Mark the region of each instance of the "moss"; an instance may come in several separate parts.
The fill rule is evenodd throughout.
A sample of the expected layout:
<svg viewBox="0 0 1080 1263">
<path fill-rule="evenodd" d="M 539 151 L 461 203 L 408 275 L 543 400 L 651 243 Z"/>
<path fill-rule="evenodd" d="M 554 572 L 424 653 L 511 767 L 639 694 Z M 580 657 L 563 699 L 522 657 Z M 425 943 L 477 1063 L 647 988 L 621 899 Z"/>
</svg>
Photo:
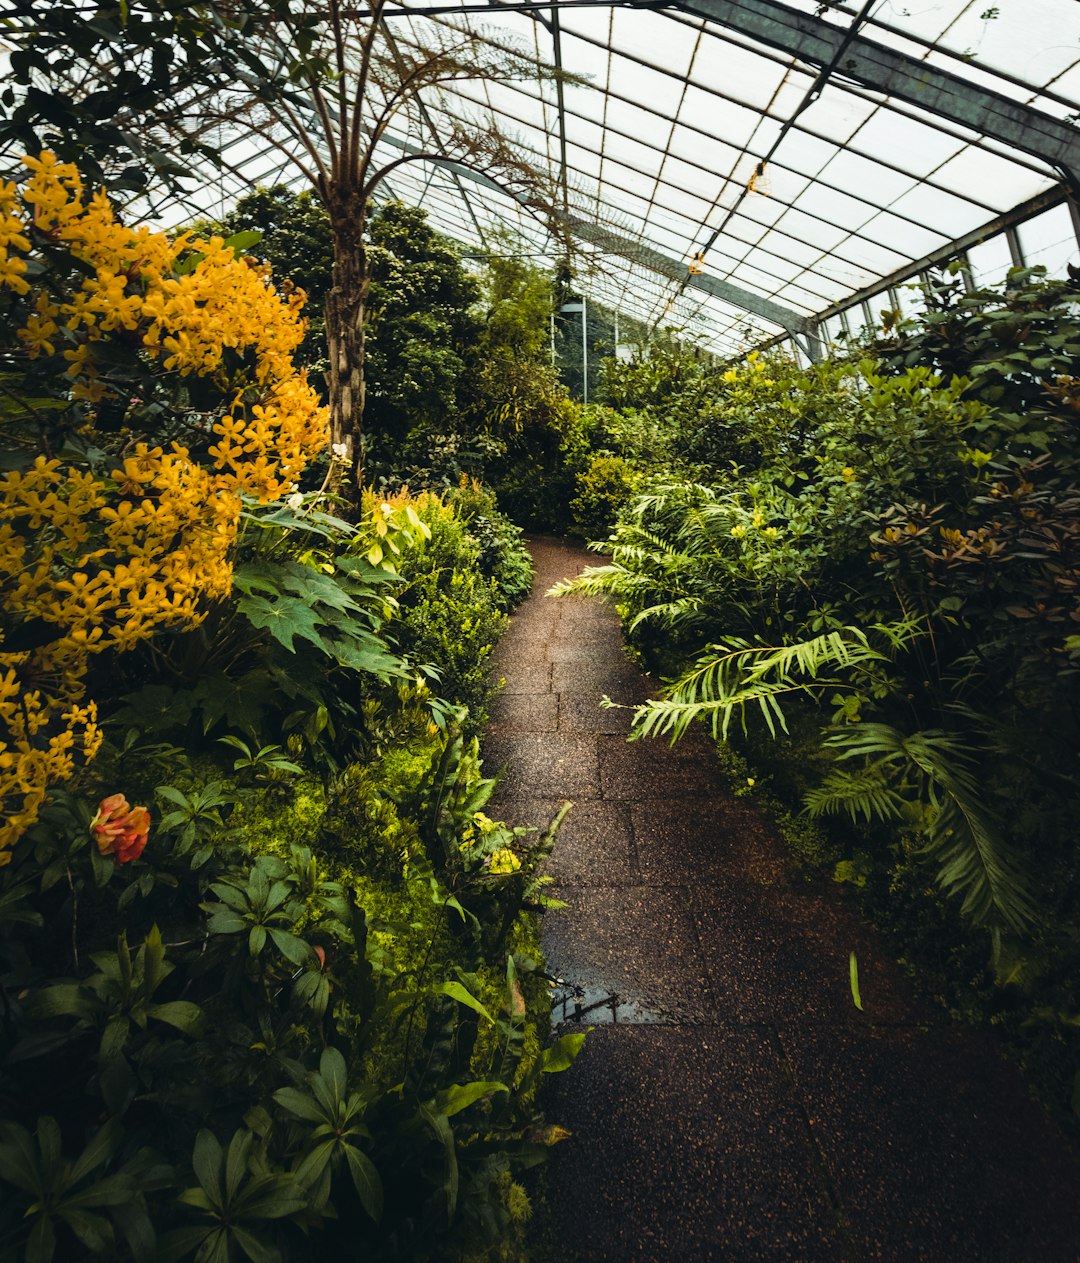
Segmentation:
<svg viewBox="0 0 1080 1263">
<path fill-rule="evenodd" d="M 322 784 L 314 778 L 301 778 L 284 785 L 272 785 L 250 790 L 244 793 L 230 815 L 228 825 L 231 837 L 250 848 L 253 854 L 270 854 L 286 859 L 293 847 L 312 847 L 318 836 L 326 810 L 327 796 Z"/>
</svg>

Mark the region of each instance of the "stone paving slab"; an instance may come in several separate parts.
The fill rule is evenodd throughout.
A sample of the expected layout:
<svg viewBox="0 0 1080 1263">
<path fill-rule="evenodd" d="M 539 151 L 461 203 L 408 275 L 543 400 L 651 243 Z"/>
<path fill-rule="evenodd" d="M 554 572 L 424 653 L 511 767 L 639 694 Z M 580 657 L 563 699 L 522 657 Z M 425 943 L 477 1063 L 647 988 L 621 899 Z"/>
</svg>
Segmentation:
<svg viewBox="0 0 1080 1263">
<path fill-rule="evenodd" d="M 552 644 L 590 645 L 605 648 L 613 654 L 617 654 L 622 644 L 618 621 L 614 618 L 588 619 L 566 613 L 553 628 L 550 639 Z"/>
<path fill-rule="evenodd" d="M 506 732 L 555 732 L 559 726 L 559 697 L 552 693 L 522 694 L 502 692 L 489 706 L 489 732 L 496 734 Z"/>
<path fill-rule="evenodd" d="M 484 745 L 484 763 L 486 773 L 502 768 L 501 787 L 505 797 L 523 797 L 596 798 L 600 796 L 599 771 L 595 739 L 558 734 L 521 732 L 492 735 Z"/>
<path fill-rule="evenodd" d="M 550 665 L 551 660 L 546 651 L 547 646 L 546 637 L 535 641 L 519 638 L 512 642 L 502 642 L 492 656 L 492 662 L 497 672 L 504 674 L 509 678 L 517 675 L 519 671 L 533 667 L 548 666 L 548 678 L 544 692 L 550 689 Z"/>
<path fill-rule="evenodd" d="M 566 885 L 630 885 L 639 883 L 628 805 L 621 803 L 599 800 L 576 802 L 561 827 L 555 849 L 543 870 L 557 882 Z M 499 796 L 492 801 L 492 811 L 513 824 L 543 829 L 562 805 L 559 799 L 512 799 Z"/>
<path fill-rule="evenodd" d="M 559 701 L 559 727 L 561 731 L 625 736 L 630 732 L 634 710 L 602 707 L 599 703 L 599 695 L 566 693 L 561 695 Z"/>
<path fill-rule="evenodd" d="M 592 1031 L 572 1072 L 551 1077 L 545 1093 L 547 1110 L 575 1134 L 557 1148 L 550 1175 L 550 1191 L 558 1240 L 551 1256 L 567 1263 L 628 1263 L 639 1260 L 651 1263 L 832 1263 L 843 1258 L 835 1221 L 803 1116 L 769 1034 L 713 1028 L 690 1029 L 652 1026 L 606 1026 Z"/>
<path fill-rule="evenodd" d="M 546 647 L 546 657 L 554 663 L 561 664 L 567 663 L 576 664 L 581 664 L 585 666 L 595 665 L 596 653 L 596 644 L 581 644 L 570 641 L 555 643 L 549 643 Z"/>
<path fill-rule="evenodd" d="M 507 676 L 503 690 L 504 694 L 534 694 L 550 691 L 552 665 L 544 661 L 533 661 L 530 665 L 516 666 Z M 498 671 L 499 664 L 495 664 Z"/>
<path fill-rule="evenodd" d="M 715 756 L 710 751 L 678 745 L 673 748 L 655 741 L 628 743 L 613 737 L 602 736 L 598 740 L 601 783 L 604 797 L 628 799 L 654 799 L 662 792 L 674 803 L 696 798 L 708 798 L 727 791 Z M 680 810 L 693 810 L 688 806 L 681 806 Z"/>
<path fill-rule="evenodd" d="M 603 695 L 610 695 L 614 700 L 627 704 L 636 704 L 645 700 L 647 693 L 647 685 L 640 672 L 629 663 L 615 663 L 596 666 L 574 662 L 554 662 L 552 669 L 552 688 L 555 692 L 594 695 L 597 700 Z"/>
<path fill-rule="evenodd" d="M 589 1014 L 589 1021 L 698 1023 L 709 1020 L 713 1012 L 705 966 L 690 905 L 689 894 L 684 888 L 594 886 L 552 887 L 549 893 L 569 906 L 546 914 L 543 941 L 550 972 L 579 984 L 589 1005 L 609 994 L 618 994 L 620 1004 L 614 1016 L 606 1007 Z"/>
<path fill-rule="evenodd" d="M 897 966 L 881 953 L 877 935 L 835 897 L 842 892 L 819 893 L 804 886 L 764 886 L 735 875 L 727 883 L 696 889 L 692 897 L 695 921 L 720 1013 L 728 1020 L 796 1025 L 817 1024 L 834 1028 L 882 1023 L 920 1023 L 930 1021 L 933 1013 L 913 999 L 910 986 Z M 850 981 L 850 952 L 856 953 L 863 1010 L 855 1008 Z"/>
<path fill-rule="evenodd" d="M 905 1029 L 839 1030 L 821 1029 L 782 1032 L 781 1038 L 816 1139 L 831 1171 L 858 1258 L 964 1263 L 1075 1263 L 1080 1254 L 1077 1201 L 1080 1191 L 1080 1162 L 1030 1098 L 1018 1073 L 1004 1061 L 987 1037 L 954 1028 L 929 1033 Z"/>
<path fill-rule="evenodd" d="M 777 840 L 756 814 L 725 792 L 686 803 L 674 803 L 668 798 L 638 800 L 632 804 L 632 820 L 642 878 L 648 884 L 670 884 L 684 881 L 687 871 L 692 872 L 696 883 L 730 883 L 734 874 L 766 886 L 789 881 L 792 864 Z"/>
</svg>

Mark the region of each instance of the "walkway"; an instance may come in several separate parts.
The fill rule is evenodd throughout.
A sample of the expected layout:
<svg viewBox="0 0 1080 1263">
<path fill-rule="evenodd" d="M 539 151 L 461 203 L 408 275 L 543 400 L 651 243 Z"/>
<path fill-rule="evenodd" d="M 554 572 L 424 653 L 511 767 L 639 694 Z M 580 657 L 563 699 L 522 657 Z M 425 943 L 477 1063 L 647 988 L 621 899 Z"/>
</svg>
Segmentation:
<svg viewBox="0 0 1080 1263">
<path fill-rule="evenodd" d="M 756 809 L 727 791 L 707 743 L 625 743 L 626 713 L 597 707 L 601 694 L 630 703 L 644 698 L 646 683 L 621 652 L 617 618 L 596 600 L 543 598 L 548 586 L 596 559 L 564 541 L 533 540 L 538 581 L 498 650 L 496 670 L 507 677 L 484 750 L 487 769 L 507 765 L 496 810 L 519 824 L 544 824 L 564 797 L 577 803 L 563 829 L 551 870 L 567 909 L 547 914 L 544 939 L 550 970 L 568 982 L 557 1014 L 595 1026 L 574 1069 L 552 1079 L 547 1113 L 575 1134 L 555 1150 L 549 1177 L 560 1263 L 888 1260 L 960 1263 L 1074 1263 L 1080 1256 L 1080 1165 L 987 1039 L 917 1005 L 872 933 L 851 911 L 840 889 L 800 883 Z M 849 951 L 858 953 L 864 1013 L 852 1005 L 848 977 Z"/>
</svg>

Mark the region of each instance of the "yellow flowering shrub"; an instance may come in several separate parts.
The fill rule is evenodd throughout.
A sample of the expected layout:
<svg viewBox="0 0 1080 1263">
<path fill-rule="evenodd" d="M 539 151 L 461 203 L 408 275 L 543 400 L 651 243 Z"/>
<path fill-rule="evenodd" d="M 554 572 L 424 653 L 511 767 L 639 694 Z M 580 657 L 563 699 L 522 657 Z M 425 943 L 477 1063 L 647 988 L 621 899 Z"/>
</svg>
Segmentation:
<svg viewBox="0 0 1080 1263">
<path fill-rule="evenodd" d="M 304 466 L 328 441 L 327 411 L 291 357 L 303 338 L 302 292 L 276 293 L 266 269 L 238 256 L 220 237 L 207 241 L 120 224 L 104 192 L 86 196 L 77 170 L 47 154 L 23 160 L 31 175 L 22 186 L 0 181 L 0 295 L 14 329 L 11 349 L 27 362 L 27 383 L 48 381 L 85 432 L 111 450 L 79 463 L 40 453 L 27 468 L 0 474 L 0 862 L 36 816 L 48 786 L 68 778 L 100 745 L 94 704 L 83 697 L 89 656 L 108 651 L 124 651 L 160 631 L 191 628 L 201 621 L 208 601 L 228 595 L 242 492 L 268 503 L 291 492 Z M 168 409 L 145 410 L 147 391 L 168 400 L 186 439 L 154 442 L 153 421 Z"/>
</svg>

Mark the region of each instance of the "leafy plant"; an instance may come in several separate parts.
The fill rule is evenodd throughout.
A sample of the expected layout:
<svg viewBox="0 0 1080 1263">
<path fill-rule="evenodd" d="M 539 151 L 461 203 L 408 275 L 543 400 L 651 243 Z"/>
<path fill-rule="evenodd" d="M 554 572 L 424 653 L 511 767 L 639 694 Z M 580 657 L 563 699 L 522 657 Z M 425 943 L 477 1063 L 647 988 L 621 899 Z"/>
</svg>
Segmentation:
<svg viewBox="0 0 1080 1263">
<path fill-rule="evenodd" d="M 927 852 L 937 863 L 940 888 L 962 898 L 962 909 L 975 923 L 1024 932 L 1036 919 L 1029 879 L 1021 863 L 1000 834 L 1000 824 L 987 807 L 970 746 L 955 735 L 937 729 L 905 735 L 885 724 L 859 723 L 827 736 L 826 745 L 837 752 L 841 763 L 853 758 L 865 760 L 862 771 L 850 775 L 842 767 L 829 774 L 821 786 L 806 797 L 811 816 L 842 809 L 869 819 L 910 819 L 927 837 Z"/>
<path fill-rule="evenodd" d="M 231 1138 L 226 1151 L 212 1132 L 204 1127 L 197 1135 L 191 1162 L 197 1183 L 180 1192 L 178 1202 L 194 1211 L 202 1223 L 173 1231 L 162 1240 L 164 1260 L 179 1260 L 195 1250 L 197 1258 L 223 1263 L 245 1257 L 253 1263 L 269 1263 L 282 1257 L 264 1230 L 267 1223 L 297 1214 L 305 1206 L 305 1197 L 294 1176 L 257 1169 L 251 1152 L 256 1137 L 246 1129 L 238 1129 Z"/>
<path fill-rule="evenodd" d="M 322 1051 L 318 1070 L 304 1075 L 304 1087 L 287 1087 L 276 1090 L 273 1099 L 288 1113 L 306 1125 L 303 1156 L 295 1171 L 295 1177 L 302 1184 L 313 1189 L 309 1199 L 316 1210 L 324 1209 L 329 1199 L 333 1177 L 338 1170 L 346 1168 L 366 1213 L 375 1221 L 381 1220 L 383 1197 L 382 1181 L 371 1159 L 361 1146 L 361 1142 L 372 1143 L 372 1134 L 362 1120 L 375 1094 L 370 1087 L 358 1092 L 348 1091 L 346 1062 L 339 1050 L 328 1048 Z"/>
<path fill-rule="evenodd" d="M 63 1156 L 61 1130 L 54 1117 L 39 1117 L 35 1133 L 12 1121 L 0 1122 L 0 1180 L 15 1188 L 25 1204 L 26 1239 L 25 1256 L 27 1263 L 50 1263 L 60 1247 L 66 1254 L 72 1237 L 91 1253 L 101 1255 L 115 1248 L 117 1229 L 137 1261 L 151 1258 L 155 1238 L 135 1171 L 102 1172 L 115 1157 L 123 1138 L 123 1129 L 115 1118 L 103 1125 L 74 1160 Z"/>
</svg>

